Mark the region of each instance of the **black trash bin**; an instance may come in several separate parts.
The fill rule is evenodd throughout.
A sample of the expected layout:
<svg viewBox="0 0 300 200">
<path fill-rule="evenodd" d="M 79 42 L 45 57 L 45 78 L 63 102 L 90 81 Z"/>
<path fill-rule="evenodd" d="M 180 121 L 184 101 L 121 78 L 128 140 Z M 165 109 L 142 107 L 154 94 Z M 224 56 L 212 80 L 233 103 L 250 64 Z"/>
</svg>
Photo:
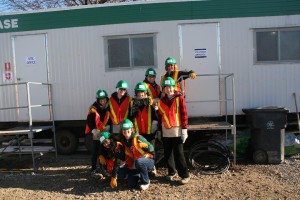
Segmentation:
<svg viewBox="0 0 300 200">
<path fill-rule="evenodd" d="M 267 163 L 274 164 L 278 164 L 284 161 L 284 145 L 285 129 L 287 122 L 287 116 L 288 110 L 281 107 L 272 106 L 268 107 L 263 107 L 247 109 L 242 109 L 245 114 L 246 112 L 247 122 L 251 130 L 251 141 L 252 157 L 254 162 L 260 164 Z"/>
</svg>

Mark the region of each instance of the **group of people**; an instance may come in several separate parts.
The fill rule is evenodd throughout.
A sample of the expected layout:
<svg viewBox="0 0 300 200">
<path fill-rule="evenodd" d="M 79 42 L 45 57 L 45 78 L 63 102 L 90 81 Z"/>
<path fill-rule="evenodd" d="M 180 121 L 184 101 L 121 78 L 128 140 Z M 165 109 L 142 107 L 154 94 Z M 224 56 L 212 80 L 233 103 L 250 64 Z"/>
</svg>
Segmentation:
<svg viewBox="0 0 300 200">
<path fill-rule="evenodd" d="M 96 94 L 96 100 L 91 106 L 88 113 L 85 134 L 91 134 L 93 139 L 92 158 L 92 173 L 97 173 L 97 163 L 105 167 L 106 172 L 110 174 L 111 178 L 110 185 L 113 188 L 117 187 L 117 179 L 127 179 L 127 183 L 128 187 L 139 187 L 143 190 L 148 189 L 150 184 L 149 173 L 156 174 L 155 161 L 155 140 L 156 138 L 163 143 L 164 153 L 168 169 L 167 179 L 173 181 L 176 174 L 181 178 L 180 182 L 184 184 L 188 183 L 190 179 L 186 161 L 184 155 L 183 146 L 188 136 L 187 130 L 188 120 L 185 98 L 183 93 L 184 87 L 184 80 L 188 78 L 194 79 L 197 75 L 192 71 L 179 71 L 177 67 L 176 61 L 173 57 L 168 57 L 165 62 L 165 67 L 166 73 L 161 78 L 161 85 L 158 85 L 155 80 L 157 73 L 153 68 L 146 69 L 145 78 L 142 82 L 137 83 L 134 89 L 135 93 L 133 98 L 128 93 L 128 83 L 124 80 L 120 80 L 116 86 L 117 91 L 113 93 L 109 98 L 106 91 L 102 89 L 98 90 Z"/>
</svg>

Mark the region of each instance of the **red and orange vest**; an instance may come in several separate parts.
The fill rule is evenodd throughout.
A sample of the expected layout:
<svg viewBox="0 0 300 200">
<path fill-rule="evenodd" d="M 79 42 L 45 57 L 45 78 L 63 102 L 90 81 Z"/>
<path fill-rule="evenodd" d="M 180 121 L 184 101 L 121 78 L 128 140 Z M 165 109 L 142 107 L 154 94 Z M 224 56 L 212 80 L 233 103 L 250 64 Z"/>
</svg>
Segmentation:
<svg viewBox="0 0 300 200">
<path fill-rule="evenodd" d="M 139 147 L 138 142 L 138 135 L 135 135 L 132 140 L 132 145 L 130 149 L 125 145 L 124 144 L 125 150 L 125 155 L 126 163 L 128 168 L 131 169 L 135 167 L 134 165 L 134 161 L 142 157 L 149 158 L 153 158 L 153 155 L 145 151 L 141 148 Z"/>
<path fill-rule="evenodd" d="M 146 83 L 148 87 L 147 91 L 149 96 L 153 98 L 153 99 L 155 98 L 159 98 L 160 92 L 161 92 L 160 87 L 159 85 L 156 85 L 156 89 L 151 85 L 153 84 L 147 83 Z"/>
<path fill-rule="evenodd" d="M 106 169 L 109 174 L 112 174 L 112 170 L 113 172 L 115 158 L 110 158 L 112 159 L 107 159 L 106 162 Z M 115 146 L 114 152 L 116 152 L 121 146 L 123 149 L 123 144 L 119 142 L 116 142 L 116 148 Z"/>
<path fill-rule="evenodd" d="M 135 126 L 135 131 L 139 133 L 140 134 L 151 134 L 152 116 L 151 107 L 149 104 L 148 106 L 144 106 L 142 110 L 138 109 L 138 112 L 136 116 L 133 120 L 134 128 Z M 131 106 L 132 108 L 133 101 L 131 101 Z"/>
<path fill-rule="evenodd" d="M 169 128 L 182 125 L 181 124 L 181 119 L 179 107 L 180 105 L 179 103 L 180 99 L 179 97 L 175 97 L 175 98 L 170 107 L 169 107 L 160 100 L 158 103 L 158 110 L 162 116 L 162 122 L 165 127 L 165 128 Z"/>
<path fill-rule="evenodd" d="M 105 128 L 109 120 L 110 114 L 110 113 L 111 112 L 107 111 L 103 120 L 102 122 L 99 114 L 94 107 L 90 109 L 87 115 L 89 115 L 93 113 L 95 113 L 95 118 L 96 130 L 97 128 L 99 132 L 102 132 Z M 89 134 L 91 130 L 87 124 L 86 123 L 85 134 Z"/>
<path fill-rule="evenodd" d="M 131 100 L 131 97 L 127 96 L 121 104 L 120 106 L 117 101 L 112 97 L 111 96 L 109 100 L 110 112 L 110 117 L 112 121 L 113 124 L 116 125 L 120 124 L 124 119 L 127 119 L 128 115 L 129 108 L 129 104 Z"/>
</svg>

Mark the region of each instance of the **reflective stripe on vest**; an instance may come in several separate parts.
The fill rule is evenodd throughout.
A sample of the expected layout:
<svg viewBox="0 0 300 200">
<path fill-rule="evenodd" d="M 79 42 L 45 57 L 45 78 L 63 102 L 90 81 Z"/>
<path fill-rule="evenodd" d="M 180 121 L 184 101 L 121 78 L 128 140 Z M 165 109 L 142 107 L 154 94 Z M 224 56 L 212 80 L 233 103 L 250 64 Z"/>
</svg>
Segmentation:
<svg viewBox="0 0 300 200">
<path fill-rule="evenodd" d="M 135 117 L 133 121 L 134 121 L 135 130 L 140 134 L 151 134 L 151 129 L 152 121 L 151 123 L 152 116 L 151 107 L 149 104 L 148 106 L 144 106 L 144 108 L 142 110 L 138 109 L 138 113 L 136 117 Z"/>
<path fill-rule="evenodd" d="M 109 101 L 110 111 L 110 117 L 112 121 L 113 124 L 117 125 L 121 123 L 124 119 L 127 119 L 128 115 L 128 111 L 129 103 L 131 100 L 131 99 L 128 95 L 121 104 L 120 106 L 114 98 L 110 97 Z"/>
<path fill-rule="evenodd" d="M 179 126 L 181 125 L 179 107 L 179 97 L 175 97 L 175 99 L 172 103 L 171 107 L 170 108 L 161 101 L 158 102 L 158 105 L 159 111 L 162 115 L 162 121 L 165 127 L 167 128 L 176 127 L 174 126 Z"/>
<path fill-rule="evenodd" d="M 98 129 L 100 133 L 101 132 L 102 132 L 105 128 L 110 117 L 110 113 L 111 112 L 107 111 L 103 120 L 102 122 L 99 114 L 96 110 L 97 109 L 93 108 L 89 110 L 88 115 L 93 114 L 91 113 L 95 113 L 95 119 L 96 129 Z M 90 129 L 88 125 L 86 124 L 85 134 L 89 134 L 91 130 Z"/>
</svg>

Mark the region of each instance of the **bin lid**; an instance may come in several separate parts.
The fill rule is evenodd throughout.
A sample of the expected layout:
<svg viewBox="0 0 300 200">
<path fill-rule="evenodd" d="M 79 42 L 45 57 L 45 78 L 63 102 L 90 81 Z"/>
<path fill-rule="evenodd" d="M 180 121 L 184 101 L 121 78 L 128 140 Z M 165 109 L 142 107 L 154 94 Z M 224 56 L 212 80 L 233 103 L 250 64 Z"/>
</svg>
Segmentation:
<svg viewBox="0 0 300 200">
<path fill-rule="evenodd" d="M 241 110 L 245 113 L 258 112 L 283 112 L 287 113 L 290 111 L 284 107 L 272 106 L 264 106 L 264 107 L 248 108 L 244 108 Z"/>
</svg>

